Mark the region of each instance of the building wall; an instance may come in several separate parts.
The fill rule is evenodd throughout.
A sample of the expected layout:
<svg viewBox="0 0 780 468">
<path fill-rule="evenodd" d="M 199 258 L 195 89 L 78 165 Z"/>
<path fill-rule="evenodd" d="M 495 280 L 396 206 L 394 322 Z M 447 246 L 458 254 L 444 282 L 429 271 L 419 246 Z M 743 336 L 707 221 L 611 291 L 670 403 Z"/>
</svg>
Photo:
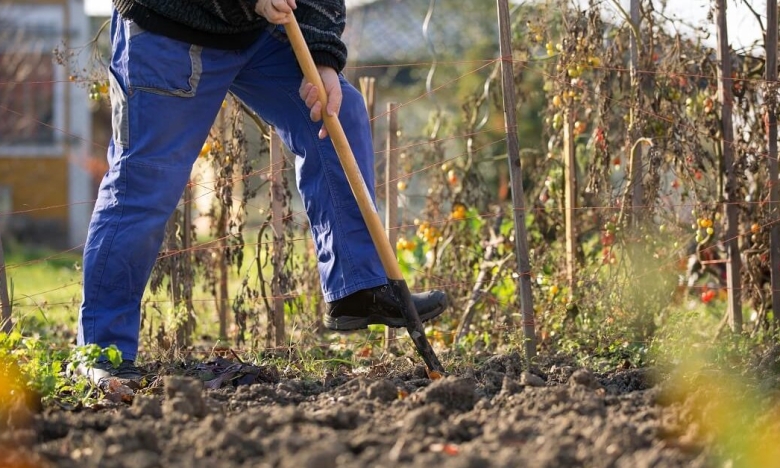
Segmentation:
<svg viewBox="0 0 780 468">
<path fill-rule="evenodd" d="M 52 50 L 65 44 L 70 47 L 84 46 L 89 40 L 89 23 L 85 14 L 82 0 L 0 0 L 0 16 L 6 36 L 0 45 L 0 53 L 7 57 L 16 57 L 52 74 L 48 76 L 11 71 L 5 73 L 18 73 L 19 78 L 5 77 L 7 83 L 0 83 L 0 119 L 4 119 L 5 126 L 0 125 L 0 199 L 0 219 L 0 230 L 5 229 L 20 240 L 66 247 L 79 246 L 84 240 L 94 191 L 90 174 L 91 128 L 87 89 L 68 80 L 69 72 L 66 66 L 54 62 Z M 49 109 L 44 106 L 46 102 L 53 103 Z M 9 86 L 8 81 L 18 82 Z M 17 65 L 14 70 L 23 70 Z"/>
<path fill-rule="evenodd" d="M 66 157 L 4 158 L 0 157 L 0 185 L 10 187 L 11 205 L 13 210 L 21 217 L 33 219 L 43 219 L 54 220 L 66 224 L 68 219 L 67 193 L 68 189 L 68 171 Z M 42 207 L 51 207 L 44 210 L 38 209 Z"/>
</svg>

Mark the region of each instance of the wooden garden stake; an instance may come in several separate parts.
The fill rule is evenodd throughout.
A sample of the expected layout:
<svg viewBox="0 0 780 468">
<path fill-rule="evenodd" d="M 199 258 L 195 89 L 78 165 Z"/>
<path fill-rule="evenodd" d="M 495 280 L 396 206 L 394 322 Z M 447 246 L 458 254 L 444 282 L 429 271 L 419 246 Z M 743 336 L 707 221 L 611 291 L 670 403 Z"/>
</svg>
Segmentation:
<svg viewBox="0 0 780 468">
<path fill-rule="evenodd" d="M 390 286 L 402 303 L 402 312 L 406 320 L 408 332 L 417 350 L 431 371 L 443 373 L 444 369 L 428 341 L 407 284 L 403 277 L 394 249 L 389 242 L 377 212 L 338 117 L 329 115 L 324 111 L 327 107 L 327 96 L 323 83 L 295 17 L 290 14 L 290 21 L 284 26 L 300 66 L 306 79 L 316 87 L 319 93 L 319 100 L 322 104 L 324 124 L 336 151 L 352 191 L 388 278 Z"/>
<path fill-rule="evenodd" d="M 732 93 L 733 80 L 726 17 L 726 0 L 716 0 L 717 35 L 718 39 L 717 51 L 719 64 L 718 69 L 718 95 L 722 108 L 721 123 L 722 129 L 723 169 L 726 173 L 726 183 L 722 194 L 724 202 L 724 212 L 726 220 L 726 228 L 723 240 L 727 253 L 727 261 L 726 266 L 728 297 L 728 310 L 729 324 L 733 332 L 740 334 L 742 327 L 741 292 L 740 274 L 741 268 L 741 260 L 738 243 L 738 208 L 735 191 L 737 184 L 734 163 L 734 137 L 732 117 L 733 98 Z"/>
<path fill-rule="evenodd" d="M 388 239 L 391 246 L 395 246 L 397 242 L 399 225 L 398 216 L 398 188 L 396 180 L 398 176 L 398 124 L 396 107 L 398 103 L 389 102 L 387 105 L 387 125 L 385 175 L 385 195 L 386 200 L 385 215 L 385 223 Z M 391 349 L 396 337 L 395 329 L 389 327 L 385 327 L 385 351 Z"/>
<path fill-rule="evenodd" d="M 178 261 L 170 262 L 170 282 L 168 286 L 170 290 L 174 313 L 178 315 L 181 305 L 181 298 L 179 286 L 182 280 L 178 266 Z M 179 249 L 176 239 L 177 223 L 180 213 L 177 208 L 168 219 L 166 228 L 167 246 L 168 251 L 177 259 L 181 253 L 176 251 Z M 176 326 L 176 347 L 181 349 L 189 345 L 189 336 L 185 322 Z"/>
<path fill-rule="evenodd" d="M 217 220 L 217 224 L 216 235 L 218 239 L 217 275 L 217 290 L 216 307 L 218 316 L 219 328 L 219 336 L 221 340 L 227 340 L 228 313 L 229 309 L 228 284 L 228 265 L 226 254 L 228 247 L 227 236 L 228 230 L 228 206 L 221 206 Z M 221 109 L 219 115 L 219 133 L 226 141 L 229 138 L 225 113 L 225 109 Z"/>
<path fill-rule="evenodd" d="M 778 147 L 777 142 L 778 136 L 776 108 L 777 104 L 777 81 L 778 77 L 777 68 L 778 31 L 777 0 L 767 0 L 767 25 L 765 50 L 766 54 L 766 81 L 767 122 L 768 154 L 770 189 L 770 218 L 771 222 L 770 239 L 770 262 L 772 307 L 776 328 L 780 323 L 780 225 L 778 221 L 778 211 L 780 207 L 780 188 L 778 184 Z"/>
<path fill-rule="evenodd" d="M 364 98 L 370 122 L 371 134 L 374 135 L 375 100 L 375 77 L 362 77 L 358 79 L 361 92 Z"/>
<path fill-rule="evenodd" d="M 283 254 L 285 248 L 283 219 L 284 191 L 282 180 L 285 162 L 281 140 L 276 131 L 271 130 L 270 150 L 271 208 L 272 213 L 273 251 L 272 255 L 273 275 L 271 283 L 273 310 L 272 317 L 269 317 L 268 326 L 273 329 L 275 346 L 280 347 L 285 346 L 285 321 L 284 310 L 285 302 L 281 288 L 281 279 L 284 275 Z"/>
<path fill-rule="evenodd" d="M 576 276 L 577 264 L 576 259 L 577 237 L 577 230 L 575 224 L 576 196 L 577 191 L 575 145 L 574 126 L 570 108 L 568 107 L 564 110 L 563 119 L 563 144 L 564 190 L 565 245 L 567 272 L 567 279 L 571 297 L 576 296 Z"/>
<path fill-rule="evenodd" d="M 195 329 L 195 320 L 193 299 L 194 275 L 192 267 L 192 234 L 193 226 L 192 217 L 193 199 L 194 201 L 191 179 L 186 186 L 184 192 L 184 199 L 182 227 L 183 244 L 183 270 L 187 275 L 184 291 L 184 303 L 188 314 L 187 319 L 186 328 L 188 336 L 191 337 Z"/>
<path fill-rule="evenodd" d="M 170 251 L 175 253 L 175 258 L 180 260 L 181 268 L 179 268 L 179 261 L 175 262 L 170 271 L 170 286 L 174 309 L 178 315 L 182 309 L 186 315 L 176 330 L 176 344 L 180 348 L 190 345 L 195 325 L 195 319 L 193 311 L 192 285 L 194 280 L 191 268 L 191 237 L 192 215 L 192 191 L 191 186 L 188 182 L 183 194 L 182 201 L 183 206 L 181 212 L 177 209 L 169 219 L 167 229 L 170 233 L 168 239 L 168 247 Z M 181 232 L 181 251 L 177 252 L 179 248 L 176 237 L 177 232 Z M 180 222 L 180 229 L 177 228 L 177 222 Z"/>
<path fill-rule="evenodd" d="M 630 17 L 632 24 L 632 32 L 630 36 L 630 64 L 631 86 L 633 91 L 639 96 L 643 94 L 642 85 L 642 81 L 638 71 L 639 65 L 639 47 L 638 49 L 641 17 L 640 12 L 640 0 L 631 0 L 630 7 Z M 631 221 L 635 226 L 638 222 L 642 208 L 643 194 L 643 188 L 642 149 L 641 147 L 631 152 L 631 161 L 629 178 L 632 182 L 631 199 L 632 207 L 631 211 L 633 215 Z M 631 142 L 637 139 L 636 124 L 638 110 L 632 106 L 630 113 L 629 140 Z M 641 103 L 641 97 L 634 102 Z"/>
<path fill-rule="evenodd" d="M 536 343 L 530 263 L 526 228 L 525 223 L 524 191 L 522 181 L 522 173 L 517 132 L 516 109 L 516 99 L 514 85 L 512 52 L 511 45 L 511 31 L 508 0 L 497 0 L 500 43 L 503 103 L 505 120 L 512 201 L 513 203 L 515 235 L 515 246 L 519 277 L 519 289 L 525 344 L 526 356 L 529 360 L 536 355 Z"/>
<path fill-rule="evenodd" d="M 219 337 L 223 340 L 227 340 L 227 326 L 229 305 L 228 288 L 228 263 L 225 254 L 228 248 L 226 229 L 227 218 L 225 209 L 223 209 L 218 218 L 218 226 L 217 235 L 219 236 L 218 249 L 219 252 L 217 265 L 218 271 L 217 305 L 216 303 L 219 325 Z"/>
<path fill-rule="evenodd" d="M 0 239 L 0 308 L 2 312 L 0 315 L 0 331 L 10 333 L 13 326 L 11 315 L 12 310 L 9 296 L 6 269 L 2 239 Z"/>
</svg>

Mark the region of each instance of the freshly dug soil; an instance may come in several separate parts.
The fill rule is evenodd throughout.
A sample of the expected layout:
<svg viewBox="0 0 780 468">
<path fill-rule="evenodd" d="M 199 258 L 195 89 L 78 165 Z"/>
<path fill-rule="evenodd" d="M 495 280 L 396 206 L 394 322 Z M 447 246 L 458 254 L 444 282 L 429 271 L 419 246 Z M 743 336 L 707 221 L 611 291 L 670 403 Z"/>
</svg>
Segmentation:
<svg viewBox="0 0 780 468">
<path fill-rule="evenodd" d="M 526 370 L 518 354 L 491 357 L 475 369 L 466 368 L 442 379 L 429 380 L 424 368 L 401 360 L 361 372 L 329 374 L 319 381 L 305 380 L 267 369 L 238 385 L 236 375 L 219 380 L 169 375 L 134 396 L 132 404 L 108 401 L 94 408 L 71 411 L 49 408 L 36 415 L 20 409 L 0 436 L 0 466 L 126 467 L 131 468 L 172 467 L 281 467 L 312 468 L 345 467 L 446 466 L 451 468 L 482 467 L 697 467 L 714 465 L 707 449 L 691 441 L 682 423 L 685 406 L 662 404 L 662 388 L 654 383 L 651 370 L 633 368 L 598 375 L 560 359 Z"/>
</svg>

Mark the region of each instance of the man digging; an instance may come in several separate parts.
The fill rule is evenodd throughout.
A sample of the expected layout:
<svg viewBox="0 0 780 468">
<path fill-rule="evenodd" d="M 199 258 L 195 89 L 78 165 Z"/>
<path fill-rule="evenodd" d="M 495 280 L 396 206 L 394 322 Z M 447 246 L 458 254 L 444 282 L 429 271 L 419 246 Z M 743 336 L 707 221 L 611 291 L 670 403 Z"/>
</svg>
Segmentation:
<svg viewBox="0 0 780 468">
<path fill-rule="evenodd" d="M 321 286 L 328 307 L 323 321 L 328 329 L 338 331 L 361 330 L 372 324 L 406 327 L 400 300 L 393 292 L 327 132 L 320 123 L 323 112 L 339 117 L 373 201 L 373 150 L 368 117 L 360 93 L 341 76 L 348 52 L 340 38 L 346 19 L 344 0 L 113 0 L 109 77 L 113 133 L 108 152 L 109 169 L 101 182 L 84 251 L 84 289 L 78 329 L 78 344 L 115 345 L 122 353 L 123 363 L 115 368 L 105 360 L 78 370 L 96 384 L 109 377 L 140 381 L 142 374 L 135 364 L 138 349 L 141 299 L 163 239 L 166 222 L 178 204 L 196 158 L 226 94 L 230 92 L 270 124 L 296 156 L 296 180 L 310 224 L 317 255 Z M 327 96 L 327 109 L 323 109 L 315 87 L 304 79 L 283 29 L 294 11 L 322 79 Z M 423 323 L 436 317 L 447 308 L 446 294 L 434 290 L 413 295 L 414 305 Z"/>
</svg>

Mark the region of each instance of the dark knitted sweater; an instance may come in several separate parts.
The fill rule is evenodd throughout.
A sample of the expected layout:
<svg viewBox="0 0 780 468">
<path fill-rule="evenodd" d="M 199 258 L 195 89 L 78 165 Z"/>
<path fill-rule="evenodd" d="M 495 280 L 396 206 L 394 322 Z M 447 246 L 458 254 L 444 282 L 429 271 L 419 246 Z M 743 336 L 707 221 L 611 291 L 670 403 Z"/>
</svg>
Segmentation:
<svg viewBox="0 0 780 468">
<path fill-rule="evenodd" d="M 202 46 L 226 49 L 243 49 L 257 39 L 263 30 L 275 27 L 254 11 L 256 0 L 112 0 L 117 12 L 123 17 L 133 21 L 145 30 Z M 346 63 L 347 53 L 346 47 L 340 38 L 345 26 L 346 12 L 344 0 L 297 0 L 295 14 L 315 62 L 319 65 L 326 65 L 341 71 Z"/>
</svg>

